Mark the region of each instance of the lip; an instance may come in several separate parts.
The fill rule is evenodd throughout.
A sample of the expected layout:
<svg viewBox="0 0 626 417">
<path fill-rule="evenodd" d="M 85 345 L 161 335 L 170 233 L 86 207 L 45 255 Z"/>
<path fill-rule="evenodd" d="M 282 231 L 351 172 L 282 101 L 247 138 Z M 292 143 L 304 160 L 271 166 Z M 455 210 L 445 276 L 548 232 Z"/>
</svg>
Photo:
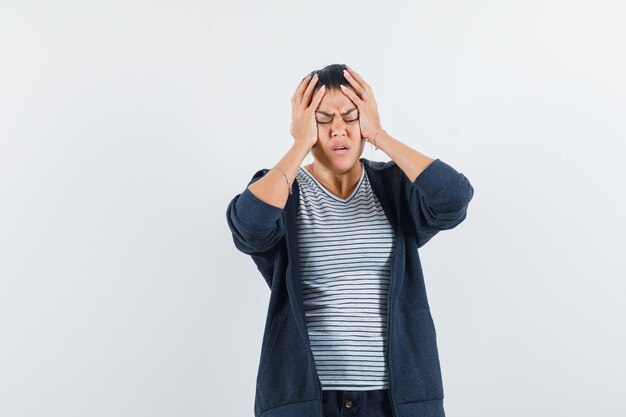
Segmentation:
<svg viewBox="0 0 626 417">
<path fill-rule="evenodd" d="M 342 146 L 346 148 L 344 152 L 343 150 L 344 153 L 350 150 L 351 149 L 349 145 L 347 143 L 341 142 L 337 142 L 339 143 L 335 143 L 331 148 L 331 151 L 336 152 L 335 148 Z"/>
</svg>

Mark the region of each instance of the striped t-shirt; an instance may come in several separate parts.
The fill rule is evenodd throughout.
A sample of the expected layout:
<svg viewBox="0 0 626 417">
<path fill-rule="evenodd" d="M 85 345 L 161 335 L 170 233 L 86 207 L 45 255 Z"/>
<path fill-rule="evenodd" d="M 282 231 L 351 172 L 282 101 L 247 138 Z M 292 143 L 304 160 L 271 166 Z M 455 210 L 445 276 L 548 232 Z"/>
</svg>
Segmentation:
<svg viewBox="0 0 626 417">
<path fill-rule="evenodd" d="M 349 197 L 342 199 L 331 193 L 304 167 L 300 167 L 297 174 L 299 190 L 299 202 L 297 218 L 300 264 L 302 280 L 302 291 L 307 327 L 316 366 L 323 390 L 371 390 L 388 388 L 388 371 L 385 359 L 387 343 L 387 305 L 390 277 L 391 257 L 395 243 L 395 233 L 371 187 L 363 165 L 362 173 L 356 188 Z"/>
</svg>

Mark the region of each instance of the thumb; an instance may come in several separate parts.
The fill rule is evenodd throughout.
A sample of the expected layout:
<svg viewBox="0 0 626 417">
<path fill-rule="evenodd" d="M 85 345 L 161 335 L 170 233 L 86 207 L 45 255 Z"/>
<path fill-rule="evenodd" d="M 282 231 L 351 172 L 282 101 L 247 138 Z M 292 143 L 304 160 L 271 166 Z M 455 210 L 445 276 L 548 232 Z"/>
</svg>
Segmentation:
<svg viewBox="0 0 626 417">
<path fill-rule="evenodd" d="M 313 109 L 317 109 L 325 92 L 326 88 L 324 84 L 323 86 L 319 88 L 319 89 L 314 96 L 312 101 L 311 104 L 313 108 Z"/>
</svg>

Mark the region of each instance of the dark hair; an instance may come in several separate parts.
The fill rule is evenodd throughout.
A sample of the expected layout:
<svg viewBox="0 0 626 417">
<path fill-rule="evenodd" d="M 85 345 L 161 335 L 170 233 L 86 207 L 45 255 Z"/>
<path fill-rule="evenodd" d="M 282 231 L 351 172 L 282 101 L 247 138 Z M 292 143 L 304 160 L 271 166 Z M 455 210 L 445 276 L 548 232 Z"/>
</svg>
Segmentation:
<svg viewBox="0 0 626 417">
<path fill-rule="evenodd" d="M 317 73 L 318 75 L 318 80 L 313 91 L 316 92 L 323 85 L 325 85 L 327 91 L 333 89 L 340 90 L 340 83 L 349 88 L 353 88 L 343 74 L 343 70 L 347 68 L 346 64 L 331 64 L 319 70 L 313 70 L 308 74 L 312 76 Z"/>
</svg>

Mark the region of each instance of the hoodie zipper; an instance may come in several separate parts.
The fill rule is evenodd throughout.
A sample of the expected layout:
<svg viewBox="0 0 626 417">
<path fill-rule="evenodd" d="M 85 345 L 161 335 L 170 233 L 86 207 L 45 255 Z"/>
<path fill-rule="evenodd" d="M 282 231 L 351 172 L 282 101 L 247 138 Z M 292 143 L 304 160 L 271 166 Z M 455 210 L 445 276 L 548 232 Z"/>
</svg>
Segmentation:
<svg viewBox="0 0 626 417">
<path fill-rule="evenodd" d="M 315 370 L 316 377 L 318 381 L 319 391 L 319 397 L 320 413 L 320 417 L 322 417 L 324 416 L 323 405 L 323 394 L 321 381 L 318 375 L 317 370 Z"/>
<path fill-rule="evenodd" d="M 305 334 L 305 339 L 314 365 L 313 366 L 316 378 L 318 383 L 319 397 L 319 403 L 320 417 L 324 417 L 323 396 L 323 391 L 322 384 L 317 371 L 315 363 L 315 357 L 314 357 L 308 334 Z M 296 191 L 295 195 L 299 198 L 299 187 L 297 181 L 295 181 L 295 187 Z M 289 247 L 290 241 L 287 233 L 286 239 L 287 247 Z M 289 275 L 293 278 L 291 267 L 289 264 Z M 305 327 L 305 331 L 308 332 L 306 329 L 306 316 L 304 319 Z"/>
<path fill-rule="evenodd" d="M 324 417 L 323 404 L 323 391 L 322 384 L 317 371 L 315 364 L 315 359 L 310 343 L 307 338 L 307 344 L 309 348 L 309 351 L 313 360 L 314 366 L 314 370 L 316 378 L 318 383 L 319 395 L 319 399 L 320 417 Z"/>
<path fill-rule="evenodd" d="M 395 263 L 395 257 L 397 246 L 397 240 L 394 244 L 394 252 L 392 257 L 392 261 L 390 279 L 387 308 L 387 351 L 386 351 L 388 371 L 389 371 L 389 376 L 388 391 L 390 403 L 392 411 L 392 417 L 396 416 L 395 406 L 394 405 L 391 386 L 393 381 L 390 359 L 389 361 L 390 351 L 391 317 L 391 300 L 393 280 L 393 271 Z"/>
</svg>

